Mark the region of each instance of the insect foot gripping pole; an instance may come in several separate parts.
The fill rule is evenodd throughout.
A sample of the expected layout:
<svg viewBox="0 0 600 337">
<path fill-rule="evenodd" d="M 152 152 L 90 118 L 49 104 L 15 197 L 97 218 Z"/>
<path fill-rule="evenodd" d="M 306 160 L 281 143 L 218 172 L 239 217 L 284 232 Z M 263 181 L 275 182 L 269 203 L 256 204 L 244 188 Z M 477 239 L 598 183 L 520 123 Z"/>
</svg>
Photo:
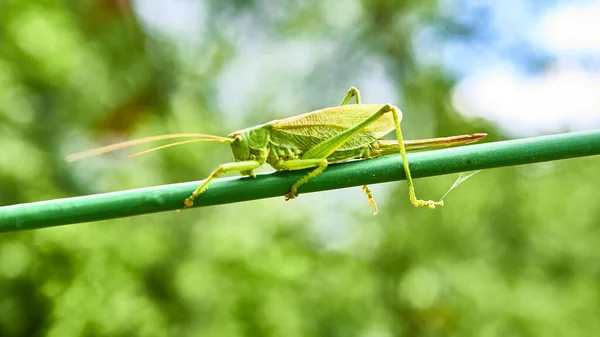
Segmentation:
<svg viewBox="0 0 600 337">
<path fill-rule="evenodd" d="M 184 200 L 184 204 L 183 208 L 178 211 L 183 211 L 193 206 L 195 199 L 206 190 L 210 182 L 219 176 L 228 172 L 253 170 L 261 166 L 257 161 L 242 161 L 240 162 L 227 163 L 221 165 L 210 174 L 208 178 L 204 181 L 202 185 L 197 188 L 189 197 Z"/>
</svg>

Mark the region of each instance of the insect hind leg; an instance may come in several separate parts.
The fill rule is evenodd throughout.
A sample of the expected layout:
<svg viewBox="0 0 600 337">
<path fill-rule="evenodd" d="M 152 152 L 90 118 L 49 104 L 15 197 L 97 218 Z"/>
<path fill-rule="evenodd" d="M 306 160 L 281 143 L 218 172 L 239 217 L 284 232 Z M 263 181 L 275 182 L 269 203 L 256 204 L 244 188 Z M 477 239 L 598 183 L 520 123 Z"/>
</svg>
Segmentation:
<svg viewBox="0 0 600 337">
<path fill-rule="evenodd" d="M 412 204 L 416 207 L 426 206 L 433 210 L 437 206 L 443 206 L 444 204 L 443 200 L 437 201 L 430 200 L 426 201 L 417 198 L 415 194 L 414 184 L 412 178 L 406 153 L 406 150 L 400 126 L 399 117 L 399 110 L 394 106 L 388 104 L 381 110 L 385 110 L 392 113 L 394 117 L 395 130 L 399 146 L 399 150 L 402 160 L 402 164 L 404 169 L 408 187 L 409 193 L 409 198 Z"/>
<path fill-rule="evenodd" d="M 370 116 L 354 126 L 329 138 L 314 146 L 303 154 L 302 159 L 326 158 L 334 152 L 360 131 L 374 122 L 383 115 L 387 113 L 391 113 L 393 117 L 394 125 L 399 146 L 398 147 L 402 160 L 402 164 L 405 172 L 409 193 L 409 198 L 414 207 L 427 206 L 431 209 L 435 209 L 435 206 L 443 206 L 443 201 L 421 200 L 416 198 L 414 186 L 410 171 L 400 125 L 400 119 L 401 113 L 398 108 L 389 104 L 385 104 L 377 111 Z"/>
<path fill-rule="evenodd" d="M 360 93 L 358 89 L 354 87 L 351 87 L 348 91 L 347 95 L 346 96 L 342 101 L 340 104 L 340 105 L 344 105 L 348 104 L 353 97 L 355 97 L 356 103 L 357 104 L 361 104 L 361 98 Z"/>
<path fill-rule="evenodd" d="M 373 210 L 373 215 L 376 215 L 378 212 L 378 208 L 375 201 L 374 200 L 371 190 L 369 189 L 367 185 L 363 185 L 362 188 L 362 189 L 367 195 L 369 201 L 369 205 L 373 207 L 374 211 Z"/>
</svg>

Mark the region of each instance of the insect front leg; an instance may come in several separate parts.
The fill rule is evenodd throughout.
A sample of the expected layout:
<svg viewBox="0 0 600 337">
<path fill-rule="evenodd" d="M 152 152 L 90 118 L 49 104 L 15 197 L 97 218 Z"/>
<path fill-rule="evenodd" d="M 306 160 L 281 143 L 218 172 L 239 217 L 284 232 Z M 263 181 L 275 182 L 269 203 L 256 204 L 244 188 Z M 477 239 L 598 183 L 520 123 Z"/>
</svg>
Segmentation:
<svg viewBox="0 0 600 337">
<path fill-rule="evenodd" d="M 182 210 L 192 207 L 196 198 L 205 191 L 209 183 L 216 178 L 221 175 L 229 172 L 240 171 L 251 171 L 261 166 L 258 161 L 241 161 L 239 162 L 226 163 L 221 165 L 211 173 L 207 179 L 187 198 L 184 201 L 184 205 Z"/>
<path fill-rule="evenodd" d="M 292 185 L 289 192 L 285 196 L 285 200 L 293 199 L 298 196 L 297 189 L 311 179 L 315 177 L 325 170 L 329 162 L 325 159 L 297 159 L 295 160 L 289 160 L 279 165 L 278 170 L 299 170 L 303 169 L 316 167 L 316 169 L 310 172 L 305 176 Z"/>
</svg>

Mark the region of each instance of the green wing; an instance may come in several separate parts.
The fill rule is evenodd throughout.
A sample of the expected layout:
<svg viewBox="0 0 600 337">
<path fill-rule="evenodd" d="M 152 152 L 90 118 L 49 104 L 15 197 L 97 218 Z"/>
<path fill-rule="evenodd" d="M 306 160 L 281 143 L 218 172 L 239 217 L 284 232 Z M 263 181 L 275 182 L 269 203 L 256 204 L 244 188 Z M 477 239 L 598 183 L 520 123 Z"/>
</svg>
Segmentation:
<svg viewBox="0 0 600 337">
<path fill-rule="evenodd" d="M 381 109 L 382 104 L 352 104 L 336 107 L 327 108 L 280 120 L 272 124 L 271 142 L 278 146 L 296 148 L 306 151 L 321 142 L 343 131 L 355 126 Z M 340 147 L 337 151 L 345 151 L 360 148 L 370 144 L 393 130 L 394 124 L 392 114 L 386 114 L 356 134 L 346 143 Z"/>
</svg>

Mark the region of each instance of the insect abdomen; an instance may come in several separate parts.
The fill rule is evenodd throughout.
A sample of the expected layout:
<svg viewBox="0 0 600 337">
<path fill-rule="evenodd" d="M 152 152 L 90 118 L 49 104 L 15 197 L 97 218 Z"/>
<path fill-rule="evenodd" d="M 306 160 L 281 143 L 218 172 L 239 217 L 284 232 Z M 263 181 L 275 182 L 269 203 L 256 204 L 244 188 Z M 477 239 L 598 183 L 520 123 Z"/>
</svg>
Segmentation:
<svg viewBox="0 0 600 337">
<path fill-rule="evenodd" d="M 360 159 L 365 159 L 373 157 L 371 154 L 373 149 L 369 146 L 360 148 L 340 151 L 336 151 L 327 157 L 328 162 L 333 163 L 343 162 L 351 160 Z"/>
</svg>

